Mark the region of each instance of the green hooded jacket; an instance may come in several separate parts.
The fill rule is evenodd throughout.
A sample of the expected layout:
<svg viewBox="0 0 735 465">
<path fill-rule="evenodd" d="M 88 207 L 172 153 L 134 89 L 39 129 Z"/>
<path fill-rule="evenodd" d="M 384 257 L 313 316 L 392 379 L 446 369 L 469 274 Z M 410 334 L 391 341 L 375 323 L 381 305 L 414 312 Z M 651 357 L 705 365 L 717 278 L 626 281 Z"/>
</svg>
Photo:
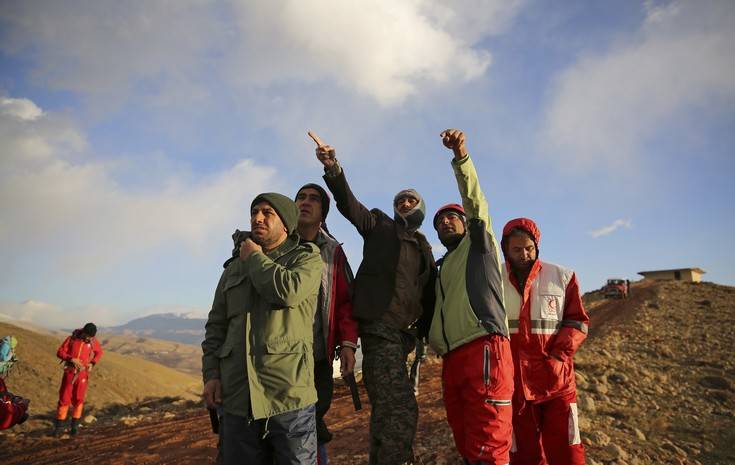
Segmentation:
<svg viewBox="0 0 735 465">
<path fill-rule="evenodd" d="M 323 265 L 317 246 L 309 243 L 299 243 L 298 236 L 294 234 L 270 253 L 254 252 L 245 260 L 235 259 L 227 266 L 220 279 L 205 329 L 202 364 L 204 382 L 217 378 L 221 379 L 224 410 L 230 414 L 261 419 L 314 404 L 317 398 L 313 377 L 313 324 Z"/>
<path fill-rule="evenodd" d="M 436 284 L 436 303 L 429 334 L 429 343 L 438 355 L 442 355 L 480 337 L 490 334 L 509 336 L 507 317 L 505 313 L 503 287 L 498 246 L 493 233 L 486 199 L 481 189 L 474 165 L 469 156 L 452 163 L 467 219 L 466 233 L 456 248 L 449 252 L 442 258 Z"/>
</svg>

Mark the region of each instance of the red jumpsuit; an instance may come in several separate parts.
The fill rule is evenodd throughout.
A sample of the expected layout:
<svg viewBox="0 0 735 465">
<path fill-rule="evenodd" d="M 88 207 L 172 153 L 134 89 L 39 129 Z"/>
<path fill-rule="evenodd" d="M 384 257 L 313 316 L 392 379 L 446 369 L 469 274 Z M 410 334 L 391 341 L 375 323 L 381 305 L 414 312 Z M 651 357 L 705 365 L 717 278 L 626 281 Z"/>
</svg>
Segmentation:
<svg viewBox="0 0 735 465">
<path fill-rule="evenodd" d="M 91 337 L 88 342 L 81 338 L 82 330 L 78 329 L 62 343 L 57 352 L 57 357 L 66 362 L 59 391 L 59 399 L 57 411 L 57 420 L 66 420 L 69 406 L 73 405 L 72 418 L 77 419 L 81 418 L 85 396 L 88 385 L 88 370 L 98 362 L 103 353 L 101 346 L 95 337 Z M 71 361 L 73 359 L 80 359 L 83 369 L 77 369 Z"/>
<path fill-rule="evenodd" d="M 508 315 L 515 375 L 515 388 L 513 402 L 513 446 L 511 450 L 511 465 L 584 465 L 585 455 L 579 432 L 576 398 L 576 388 L 573 355 L 587 336 L 589 318 L 583 307 L 576 276 L 572 271 L 537 259 L 532 267 L 523 290 L 519 285 L 507 262 L 503 270 L 505 302 Z M 541 234 L 532 220 L 521 218 L 509 222 L 503 230 L 504 242 L 513 227 L 528 231 L 537 245 Z"/>
<path fill-rule="evenodd" d="M 0 378 L 0 430 L 6 429 L 16 424 L 21 423 L 27 418 L 26 414 L 28 407 L 28 401 L 7 391 L 7 388 L 2 378 Z"/>
</svg>

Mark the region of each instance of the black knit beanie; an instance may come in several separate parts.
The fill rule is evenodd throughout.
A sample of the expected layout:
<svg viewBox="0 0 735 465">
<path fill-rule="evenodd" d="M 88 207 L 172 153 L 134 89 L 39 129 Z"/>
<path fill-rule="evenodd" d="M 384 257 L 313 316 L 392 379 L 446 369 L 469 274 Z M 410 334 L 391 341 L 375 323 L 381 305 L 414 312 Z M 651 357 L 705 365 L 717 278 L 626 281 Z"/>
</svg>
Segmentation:
<svg viewBox="0 0 735 465">
<path fill-rule="evenodd" d="M 82 330 L 83 333 L 90 337 L 94 337 L 95 336 L 97 332 L 97 328 L 95 324 L 90 322 L 85 324 Z"/>
<path fill-rule="evenodd" d="M 275 211 L 276 211 L 287 230 L 289 235 L 293 234 L 298 224 L 299 211 L 295 203 L 289 198 L 281 194 L 280 193 L 269 193 L 262 193 L 255 197 L 251 204 L 251 210 L 256 204 L 264 201 L 271 205 Z"/>
<path fill-rule="evenodd" d="M 322 217 L 322 222 L 326 221 L 330 206 L 330 197 L 324 188 L 317 184 L 313 183 L 307 183 L 298 190 L 296 196 L 298 196 L 301 191 L 308 188 L 315 189 L 320 195 L 321 199 Z"/>
</svg>

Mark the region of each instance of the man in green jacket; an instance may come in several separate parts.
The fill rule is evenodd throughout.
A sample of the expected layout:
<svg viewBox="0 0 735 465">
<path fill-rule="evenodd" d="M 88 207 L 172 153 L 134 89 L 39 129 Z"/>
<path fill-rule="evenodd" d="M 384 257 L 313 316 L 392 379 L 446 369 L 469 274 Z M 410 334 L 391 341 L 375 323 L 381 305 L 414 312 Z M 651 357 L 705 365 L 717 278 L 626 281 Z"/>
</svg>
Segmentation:
<svg viewBox="0 0 735 465">
<path fill-rule="evenodd" d="M 296 230 L 299 212 L 294 202 L 287 197 L 276 193 L 266 193 L 256 196 L 251 205 L 251 236 L 241 243 L 239 258 L 231 261 L 221 276 L 205 328 L 202 364 L 205 387 L 203 395 L 209 408 L 221 407 L 223 411 L 223 448 L 225 464 L 280 465 L 315 465 L 317 448 L 314 406 L 317 398 L 314 385 L 313 334 L 312 328 L 323 266 L 318 248 L 313 244 L 301 242 Z"/>
<path fill-rule="evenodd" d="M 463 132 L 449 128 L 441 134 L 445 146 L 453 151 L 454 157 L 452 164 L 463 205 L 449 204 L 439 209 L 434 217 L 434 226 L 447 252 L 441 260 L 436 289 L 437 299 L 429 336 L 430 345 L 443 359 L 443 393 L 448 422 L 453 431 L 456 447 L 467 465 L 508 464 L 512 438 L 512 419 L 513 367 L 507 319 L 503 298 L 503 287 L 498 246 L 493 233 L 486 200 L 480 187 L 475 168 L 465 148 Z"/>
</svg>

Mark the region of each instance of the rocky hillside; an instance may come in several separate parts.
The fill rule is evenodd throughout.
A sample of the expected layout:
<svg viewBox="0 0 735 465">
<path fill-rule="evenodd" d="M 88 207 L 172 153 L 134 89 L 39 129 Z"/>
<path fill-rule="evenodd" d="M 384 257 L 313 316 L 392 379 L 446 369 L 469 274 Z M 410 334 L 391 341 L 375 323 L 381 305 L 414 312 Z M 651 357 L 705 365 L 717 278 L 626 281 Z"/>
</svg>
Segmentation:
<svg viewBox="0 0 735 465">
<path fill-rule="evenodd" d="M 735 331 L 735 288 L 706 283 L 663 282 L 653 283 L 643 281 L 633 286 L 630 299 L 622 301 L 605 301 L 591 306 L 591 335 L 576 358 L 583 441 L 588 447 L 590 464 L 735 464 Z"/>
<path fill-rule="evenodd" d="M 202 350 L 200 345 L 195 345 L 134 335 L 120 335 L 104 331 L 97 334 L 98 338 L 105 349 L 117 353 L 154 362 L 192 375 L 199 378 L 201 374 L 201 366 Z"/>
<path fill-rule="evenodd" d="M 139 358 L 119 354 L 108 350 L 90 377 L 90 383 L 87 399 L 87 412 L 92 412 L 115 403 L 126 404 L 149 397 L 177 396 L 187 399 L 195 399 L 201 388 L 200 378 Z M 20 361 L 6 380 L 9 389 L 14 393 L 31 399 L 31 407 L 32 419 L 17 429 L 26 430 L 43 425 L 49 421 L 48 412 L 55 410 L 62 372 L 62 368 L 55 354 L 58 347 L 63 340 L 62 336 L 38 333 L 5 323 L 0 322 L 0 335 L 13 334 L 18 340 L 17 354 Z"/>
<path fill-rule="evenodd" d="M 735 288 L 706 283 L 694 284 L 676 282 L 652 283 L 643 281 L 633 285 L 631 299 L 590 302 L 591 328 L 590 336 L 577 355 L 580 413 L 583 439 L 590 465 L 656 465 L 663 464 L 722 465 L 735 463 L 735 334 Z M 107 463 L 117 465 L 160 463 L 173 464 L 192 464 L 211 463 L 216 453 L 216 437 L 209 432 L 209 419 L 203 408 L 182 403 L 179 410 L 166 411 L 158 404 L 132 405 L 124 412 L 109 412 L 109 421 L 102 420 L 85 428 L 79 439 L 96 438 L 79 448 L 77 440 L 50 439 L 36 434 L 21 434 L 6 442 L 5 464 L 54 464 Z M 431 357 L 422 370 L 422 382 L 419 394 L 420 415 L 415 450 L 424 465 L 453 465 L 461 463 L 454 447 L 441 398 L 441 360 Z M 354 413 L 348 389 L 338 385 L 328 419 L 335 439 L 328 445 L 332 465 L 362 465 L 367 463 L 369 408 L 364 386 L 360 387 L 364 409 Z"/>
</svg>

